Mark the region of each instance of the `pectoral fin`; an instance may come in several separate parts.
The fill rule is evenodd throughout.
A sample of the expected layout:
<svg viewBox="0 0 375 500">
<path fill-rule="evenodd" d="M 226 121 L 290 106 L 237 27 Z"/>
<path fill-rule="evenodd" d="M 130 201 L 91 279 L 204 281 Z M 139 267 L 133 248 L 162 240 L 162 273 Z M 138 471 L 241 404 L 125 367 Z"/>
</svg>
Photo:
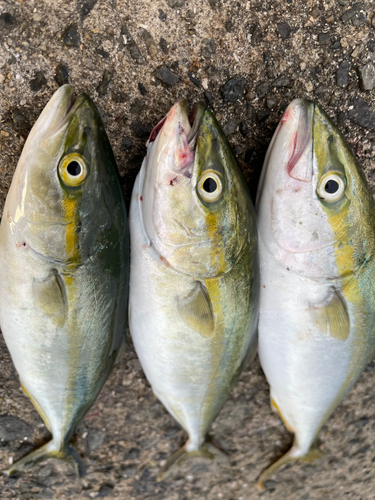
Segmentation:
<svg viewBox="0 0 375 500">
<path fill-rule="evenodd" d="M 35 303 L 43 313 L 43 314 L 49 318 L 56 327 L 61 328 L 64 326 L 66 319 L 67 311 L 64 291 L 63 290 L 63 285 L 57 271 L 54 270 L 52 273 L 45 278 L 41 279 L 33 279 L 32 289 Z"/>
<path fill-rule="evenodd" d="M 209 338 L 212 336 L 214 329 L 214 319 L 211 301 L 207 290 L 200 281 L 196 281 L 193 290 L 184 298 L 177 297 L 177 309 L 181 318 L 187 326 L 205 338 Z"/>
<path fill-rule="evenodd" d="M 350 320 L 346 304 L 344 299 L 339 291 L 332 287 L 327 296 L 322 302 L 315 304 L 310 304 L 310 312 L 313 320 L 320 330 L 324 333 L 329 335 L 337 340 L 346 341 L 350 332 Z"/>
</svg>

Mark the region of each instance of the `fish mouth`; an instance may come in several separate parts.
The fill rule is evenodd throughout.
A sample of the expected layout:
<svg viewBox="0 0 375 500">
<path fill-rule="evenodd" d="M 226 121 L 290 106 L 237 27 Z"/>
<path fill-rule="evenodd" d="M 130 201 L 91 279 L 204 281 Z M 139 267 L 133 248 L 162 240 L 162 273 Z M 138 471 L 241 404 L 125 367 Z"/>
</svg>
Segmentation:
<svg viewBox="0 0 375 500">
<path fill-rule="evenodd" d="M 311 182 L 313 177 L 314 171 L 313 150 L 314 152 L 314 133 L 315 105 L 313 102 L 303 99 L 295 99 L 289 105 L 283 115 L 276 129 L 272 138 L 266 154 L 258 186 L 256 204 L 256 211 L 258 209 L 266 178 L 269 175 L 274 178 L 282 177 L 282 183 L 289 183 L 292 179 L 305 182 Z M 275 163 L 275 157 L 276 153 L 279 159 Z"/>
<path fill-rule="evenodd" d="M 167 129 L 174 124 L 178 129 L 178 133 L 180 134 L 184 132 L 186 134 L 187 142 L 191 151 L 195 151 L 197 140 L 202 119 L 207 107 L 205 103 L 201 102 L 198 102 L 194 104 L 189 114 L 187 101 L 184 99 L 179 101 L 172 107 L 168 113 L 154 128 L 151 133 L 147 144 L 152 144 L 161 135 L 163 131 Z"/>
<path fill-rule="evenodd" d="M 308 156 L 307 161 L 301 161 L 304 156 L 309 153 L 310 147 L 313 152 L 313 144 L 314 116 L 315 106 L 313 102 L 303 99 L 295 99 L 288 107 L 281 120 L 281 126 L 279 132 L 285 127 L 290 129 L 288 145 L 290 153 L 286 166 L 287 174 L 293 179 L 305 182 L 311 182 L 313 175 L 313 166 L 312 155 Z"/>
<path fill-rule="evenodd" d="M 202 120 L 202 119 L 207 107 L 203 102 L 197 102 L 193 107 L 188 117 L 191 128 L 190 133 L 188 136 L 188 143 L 191 150 L 195 150 Z"/>
<path fill-rule="evenodd" d="M 42 142 L 51 137 L 52 137 L 66 126 L 77 112 L 79 108 L 91 99 L 84 93 L 83 93 L 77 97 L 74 96 L 73 89 L 70 85 L 65 85 L 59 89 L 61 92 L 60 101 L 56 107 L 56 119 L 51 127 L 47 129 L 45 133 L 42 137 Z"/>
</svg>

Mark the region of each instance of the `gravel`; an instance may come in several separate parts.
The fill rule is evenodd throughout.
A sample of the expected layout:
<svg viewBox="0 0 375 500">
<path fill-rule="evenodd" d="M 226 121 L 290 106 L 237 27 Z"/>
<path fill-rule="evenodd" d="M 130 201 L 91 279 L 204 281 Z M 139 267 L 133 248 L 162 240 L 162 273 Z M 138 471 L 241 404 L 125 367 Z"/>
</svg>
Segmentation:
<svg viewBox="0 0 375 500">
<path fill-rule="evenodd" d="M 55 80 L 58 85 L 61 86 L 65 84 L 69 83 L 69 70 L 67 66 L 63 63 L 61 63 L 56 67 L 55 74 Z"/>
<path fill-rule="evenodd" d="M 372 61 L 369 61 L 365 66 L 358 68 L 359 79 L 360 83 L 360 88 L 363 90 L 373 90 L 375 87 L 375 67 Z"/>
<path fill-rule="evenodd" d="M 0 207 L 4 202 L 13 173 L 30 128 L 57 87 L 69 80 L 78 94 L 85 91 L 94 99 L 106 121 L 106 128 L 118 164 L 127 207 L 135 178 L 146 151 L 147 135 L 178 99 L 187 98 L 191 105 L 202 99 L 211 107 L 228 135 L 254 199 L 265 152 L 284 110 L 294 97 L 310 98 L 322 106 L 337 124 L 354 150 L 375 195 L 375 95 L 371 70 L 375 62 L 375 2 L 346 0 L 247 0 L 241 1 L 219 0 L 141 0 L 133 3 L 117 0 L 37 1 L 25 0 L 0 3 Z M 230 469 L 199 459 L 188 460 L 176 474 L 159 484 L 155 477 L 167 459 L 186 439 L 186 435 L 158 402 L 144 377 L 130 340 L 126 356 L 115 368 L 97 401 L 79 426 L 73 440 L 87 467 L 87 476 L 78 480 L 67 463 L 50 460 L 15 478 L 0 477 L 0 499 L 49 498 L 64 500 L 95 498 L 103 488 L 109 498 L 179 500 L 246 500 L 284 498 L 292 500 L 371 499 L 375 488 L 374 460 L 375 452 L 375 363 L 371 363 L 357 384 L 319 433 L 319 443 L 325 457 L 314 464 L 295 463 L 276 474 L 260 496 L 255 485 L 260 472 L 290 446 L 291 436 L 270 408 L 268 386 L 257 360 L 243 372 L 211 430 L 215 440 L 230 454 Z M 18 436 L 13 440 L 0 441 L 0 468 L 7 469 L 10 457 L 15 459 L 47 441 L 50 435 L 28 399 L 22 394 L 8 351 L 0 340 L 0 406 L 2 415 L 16 420 L 7 429 Z M 106 434 L 97 450 L 89 450 L 88 437 L 100 432 Z M 20 430 L 20 425 L 27 425 L 27 434 Z"/>
<path fill-rule="evenodd" d="M 277 27 L 277 30 L 282 39 L 284 40 L 290 37 L 291 31 L 289 24 L 285 22 L 281 22 L 283 23 L 279 23 Z"/>
<path fill-rule="evenodd" d="M 62 36 L 63 40 L 63 43 L 68 47 L 78 47 L 80 43 L 80 38 L 77 25 L 71 25 L 67 27 Z"/>
<path fill-rule="evenodd" d="M 340 64 L 336 72 L 336 77 L 337 85 L 343 88 L 347 88 L 349 81 L 349 75 L 350 63 L 345 60 L 340 63 Z"/>
<path fill-rule="evenodd" d="M 165 39 L 161 37 L 159 43 L 159 45 L 162 51 L 167 55 L 169 52 L 169 47 L 168 43 Z"/>
<path fill-rule="evenodd" d="M 243 99 L 244 95 L 244 91 L 246 86 L 246 80 L 239 76 L 237 76 L 230 79 L 223 85 L 221 89 L 221 93 L 224 103 L 234 103 Z"/>
<path fill-rule="evenodd" d="M 121 29 L 119 45 L 119 50 L 121 50 L 125 47 L 131 57 L 136 63 L 141 65 L 146 64 L 146 61 L 142 55 L 139 48 L 137 44 L 130 33 L 126 25 L 123 25 Z"/>
<path fill-rule="evenodd" d="M 102 79 L 99 84 L 97 88 L 98 95 L 101 97 L 104 96 L 107 91 L 109 85 L 113 78 L 113 72 L 106 70 L 105 70 L 103 74 Z"/>
<path fill-rule="evenodd" d="M 131 148 L 133 144 L 133 142 L 131 138 L 129 137 L 124 137 L 122 140 L 120 148 L 121 151 L 125 151 Z"/>
<path fill-rule="evenodd" d="M 30 80 L 29 84 L 30 88 L 33 92 L 36 92 L 40 90 L 47 84 L 47 80 L 45 76 L 42 71 L 37 71 L 34 78 Z"/>
<path fill-rule="evenodd" d="M 349 119 L 355 123 L 367 129 L 371 130 L 375 129 L 375 115 L 374 113 L 368 104 L 362 97 L 358 96 L 359 97 L 353 97 L 350 103 L 348 115 Z"/>
<path fill-rule="evenodd" d="M 170 86 L 174 85 L 180 81 L 180 78 L 175 73 L 171 71 L 171 69 L 164 65 L 163 65 L 154 72 L 155 77 L 163 83 L 169 86 Z"/>
<path fill-rule="evenodd" d="M 8 415 L 0 415 L 0 441 L 13 441 L 22 439 L 30 437 L 32 434 L 32 430 L 31 426 L 22 420 L 14 416 Z"/>
<path fill-rule="evenodd" d="M 99 429 L 92 429 L 88 432 L 87 441 L 88 447 L 90 451 L 95 451 L 99 449 L 102 445 L 106 436 L 106 432 Z"/>
</svg>

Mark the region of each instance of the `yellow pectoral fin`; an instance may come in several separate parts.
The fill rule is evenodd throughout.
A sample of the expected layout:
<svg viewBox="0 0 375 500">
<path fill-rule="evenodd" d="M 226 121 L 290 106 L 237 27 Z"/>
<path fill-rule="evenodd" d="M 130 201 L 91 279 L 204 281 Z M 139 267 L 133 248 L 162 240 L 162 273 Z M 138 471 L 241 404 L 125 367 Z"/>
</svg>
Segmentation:
<svg viewBox="0 0 375 500">
<path fill-rule="evenodd" d="M 350 333 L 350 319 L 345 301 L 339 291 L 332 287 L 327 296 L 322 302 L 315 304 L 310 304 L 310 314 L 316 326 L 324 333 L 329 335 L 337 340 L 346 341 Z"/>
<path fill-rule="evenodd" d="M 32 286 L 33 296 L 36 304 L 43 313 L 46 316 L 51 320 L 53 324 L 59 328 L 63 327 L 66 321 L 66 303 L 63 290 L 59 278 L 58 273 L 55 271 L 45 278 L 38 280 L 34 278 Z"/>
<path fill-rule="evenodd" d="M 205 338 L 209 338 L 213 335 L 214 327 L 214 319 L 211 301 L 207 290 L 200 281 L 196 281 L 193 290 L 184 298 L 177 297 L 177 309 L 181 318 L 187 326 Z"/>
</svg>

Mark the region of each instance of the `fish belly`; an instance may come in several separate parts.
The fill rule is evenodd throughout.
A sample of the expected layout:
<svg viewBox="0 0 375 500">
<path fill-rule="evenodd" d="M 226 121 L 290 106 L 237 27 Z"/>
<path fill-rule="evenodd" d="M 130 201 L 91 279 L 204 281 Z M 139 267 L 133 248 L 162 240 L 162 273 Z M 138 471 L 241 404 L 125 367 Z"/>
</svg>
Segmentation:
<svg viewBox="0 0 375 500">
<path fill-rule="evenodd" d="M 205 407 L 210 404 L 206 397 L 211 379 L 213 354 L 210 341 L 191 330 L 182 322 L 177 313 L 177 297 L 187 295 L 191 290 L 191 280 L 168 271 L 164 264 L 159 264 L 149 252 L 138 245 L 138 238 L 133 229 L 132 234 L 133 249 L 139 247 L 132 254 L 132 269 L 130 287 L 129 319 L 131 332 L 137 354 L 147 378 L 152 386 L 154 393 L 172 415 L 189 434 L 191 440 L 198 448 L 207 430 L 204 420 Z"/>
<path fill-rule="evenodd" d="M 329 289 L 327 284 L 323 284 L 298 276 L 284 267 L 271 257 L 266 247 L 261 243 L 260 249 L 261 261 L 261 284 L 259 334 L 259 353 L 261 364 L 271 388 L 271 401 L 290 431 L 295 433 L 298 446 L 302 454 L 307 453 L 318 431 L 340 400 L 345 384 L 350 384 L 348 378 L 353 348 L 352 335 L 344 342 L 333 337 L 319 329 L 312 320 L 309 305 L 321 302 L 327 294 Z"/>
</svg>

